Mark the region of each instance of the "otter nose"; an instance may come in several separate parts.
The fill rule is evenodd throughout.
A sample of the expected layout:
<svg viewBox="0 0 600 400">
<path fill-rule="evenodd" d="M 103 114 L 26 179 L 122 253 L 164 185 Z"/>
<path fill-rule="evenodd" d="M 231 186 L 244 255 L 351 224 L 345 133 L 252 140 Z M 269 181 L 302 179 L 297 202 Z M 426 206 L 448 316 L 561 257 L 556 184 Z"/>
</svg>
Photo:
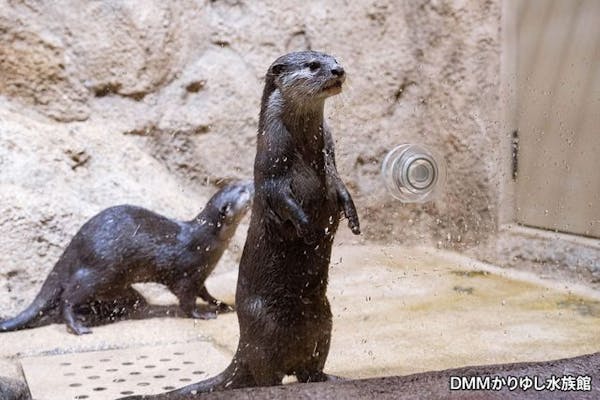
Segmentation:
<svg viewBox="0 0 600 400">
<path fill-rule="evenodd" d="M 340 77 L 344 76 L 345 72 L 343 68 L 342 67 L 338 65 L 339 66 L 336 66 L 331 69 L 331 73 L 335 76 Z"/>
</svg>

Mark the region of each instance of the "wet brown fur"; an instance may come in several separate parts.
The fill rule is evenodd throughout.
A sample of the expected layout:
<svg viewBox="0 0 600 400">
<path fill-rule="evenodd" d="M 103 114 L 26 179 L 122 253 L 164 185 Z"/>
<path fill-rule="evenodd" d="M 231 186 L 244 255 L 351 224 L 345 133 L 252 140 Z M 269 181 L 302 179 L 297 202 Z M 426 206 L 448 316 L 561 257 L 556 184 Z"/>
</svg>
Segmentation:
<svg viewBox="0 0 600 400">
<path fill-rule="evenodd" d="M 82 316 L 81 309 L 87 304 L 98 302 L 109 305 L 114 303 L 138 306 L 146 301 L 130 285 L 141 282 L 156 282 L 164 284 L 178 297 L 181 309 L 190 317 L 208 319 L 217 317 L 214 311 L 200 311 L 196 305 L 197 296 L 223 310 L 231 308 L 211 296 L 204 286 L 205 280 L 212 271 L 226 248 L 239 222 L 249 208 L 252 201 L 253 189 L 252 182 L 228 185 L 212 197 L 203 211 L 192 221 L 176 221 L 139 207 L 125 205 L 108 208 L 87 221 L 75 235 L 48 276 L 40 291 L 30 306 L 16 317 L 0 322 L 0 332 L 28 328 L 44 314 L 58 310 L 70 331 L 78 335 L 91 332 L 80 320 Z"/>
<path fill-rule="evenodd" d="M 326 294 L 331 247 L 341 214 L 345 214 L 354 233 L 360 234 L 358 217 L 351 197 L 336 170 L 332 136 L 323 119 L 324 102 L 327 97 L 339 93 L 345 77 L 343 69 L 333 57 L 319 52 L 305 51 L 285 55 L 277 59 L 268 70 L 261 107 L 254 172 L 256 193 L 249 230 L 240 265 L 235 304 L 241 333 L 237 351 L 230 365 L 221 374 L 165 395 L 147 396 L 142 398 L 168 398 L 173 395 L 192 395 L 204 392 L 245 387 L 279 385 L 285 375 L 295 375 L 300 382 L 323 381 L 330 378 L 323 370 L 329 349 L 332 324 L 332 316 Z"/>
</svg>

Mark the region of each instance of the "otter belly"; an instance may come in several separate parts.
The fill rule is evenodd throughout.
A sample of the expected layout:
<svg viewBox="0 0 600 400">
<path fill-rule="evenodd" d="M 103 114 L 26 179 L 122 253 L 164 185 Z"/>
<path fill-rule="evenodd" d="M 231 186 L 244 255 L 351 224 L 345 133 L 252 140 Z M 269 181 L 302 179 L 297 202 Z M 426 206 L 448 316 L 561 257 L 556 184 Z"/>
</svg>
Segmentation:
<svg viewBox="0 0 600 400">
<path fill-rule="evenodd" d="M 338 202 L 335 188 L 332 181 L 329 177 L 302 163 L 296 167 L 294 175 L 292 173 L 291 189 L 295 199 L 309 217 L 312 224 L 321 229 L 331 228 L 331 225 L 339 219 Z"/>
</svg>

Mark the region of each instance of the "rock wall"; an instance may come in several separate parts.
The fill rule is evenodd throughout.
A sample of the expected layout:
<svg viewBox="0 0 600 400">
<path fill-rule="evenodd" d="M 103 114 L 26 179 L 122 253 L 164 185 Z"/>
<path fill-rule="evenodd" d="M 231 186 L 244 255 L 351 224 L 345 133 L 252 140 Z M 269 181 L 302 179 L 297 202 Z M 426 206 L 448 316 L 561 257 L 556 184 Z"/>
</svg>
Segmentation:
<svg viewBox="0 0 600 400">
<path fill-rule="evenodd" d="M 41 2 L 30 0 L 0 0 L 0 259 L 0 315 L 17 310 L 29 301 L 71 237 L 86 219 L 106 207 L 123 202 L 141 205 L 176 218 L 192 218 L 221 180 L 251 177 L 260 97 L 265 70 L 275 57 L 289 51 L 309 48 L 335 54 L 350 76 L 343 94 L 329 101 L 327 112 L 337 144 L 338 169 L 354 195 L 366 239 L 390 242 L 419 243 L 428 242 L 459 249 L 482 242 L 496 229 L 500 155 L 499 100 L 500 0 L 412 1 L 378 0 L 351 2 L 344 0 L 296 2 L 230 0 L 166 2 L 122 0 Z M 378 173 L 382 157 L 395 145 L 407 142 L 424 143 L 445 156 L 448 167 L 448 187 L 436 202 L 404 206 L 386 193 Z M 224 263 L 233 269 L 244 234 Z"/>
</svg>

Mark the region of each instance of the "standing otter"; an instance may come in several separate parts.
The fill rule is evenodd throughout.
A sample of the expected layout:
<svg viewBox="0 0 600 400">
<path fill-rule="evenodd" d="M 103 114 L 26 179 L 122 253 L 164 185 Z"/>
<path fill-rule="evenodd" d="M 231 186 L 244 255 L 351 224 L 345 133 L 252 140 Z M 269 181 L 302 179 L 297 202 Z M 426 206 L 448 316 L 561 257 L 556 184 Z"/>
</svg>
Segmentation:
<svg viewBox="0 0 600 400">
<path fill-rule="evenodd" d="M 332 316 L 326 294 L 331 249 L 341 212 L 347 216 L 352 233 L 360 234 L 358 217 L 351 196 L 336 171 L 332 135 L 323 120 L 325 98 L 340 93 L 345 77 L 344 70 L 333 57 L 319 52 L 305 51 L 285 55 L 277 59 L 268 70 L 262 99 L 254 174 L 256 194 L 247 238 L 240 263 L 236 297 L 236 305 L 240 331 L 238 348 L 231 364 L 219 375 L 172 392 L 184 395 L 234 388 L 279 385 L 285 375 L 295 375 L 300 382 L 325 381 L 331 377 L 322 371 L 328 354 L 332 324 Z M 174 398 L 169 394 L 141 398 Z"/>
<path fill-rule="evenodd" d="M 78 335 L 92 332 L 77 319 L 77 308 L 87 302 L 127 298 L 130 303 L 143 302 L 143 298 L 129 285 L 141 282 L 158 282 L 164 284 L 178 297 L 181 309 L 190 317 L 205 319 L 216 318 L 216 312 L 200 312 L 196 306 L 196 297 L 200 298 L 224 310 L 230 307 L 209 295 L 204 283 L 222 255 L 242 218 L 250 207 L 253 196 L 253 186 L 250 181 L 226 186 L 215 194 L 209 201 L 206 207 L 194 220 L 187 222 L 175 221 L 145 209 L 129 205 L 111 207 L 101 212 L 86 222 L 73 238 L 50 273 L 32 304 L 18 316 L 0 323 L 0 331 L 12 331 L 25 328 L 45 312 L 59 307 L 62 312 L 62 317 L 71 331 Z"/>
</svg>

